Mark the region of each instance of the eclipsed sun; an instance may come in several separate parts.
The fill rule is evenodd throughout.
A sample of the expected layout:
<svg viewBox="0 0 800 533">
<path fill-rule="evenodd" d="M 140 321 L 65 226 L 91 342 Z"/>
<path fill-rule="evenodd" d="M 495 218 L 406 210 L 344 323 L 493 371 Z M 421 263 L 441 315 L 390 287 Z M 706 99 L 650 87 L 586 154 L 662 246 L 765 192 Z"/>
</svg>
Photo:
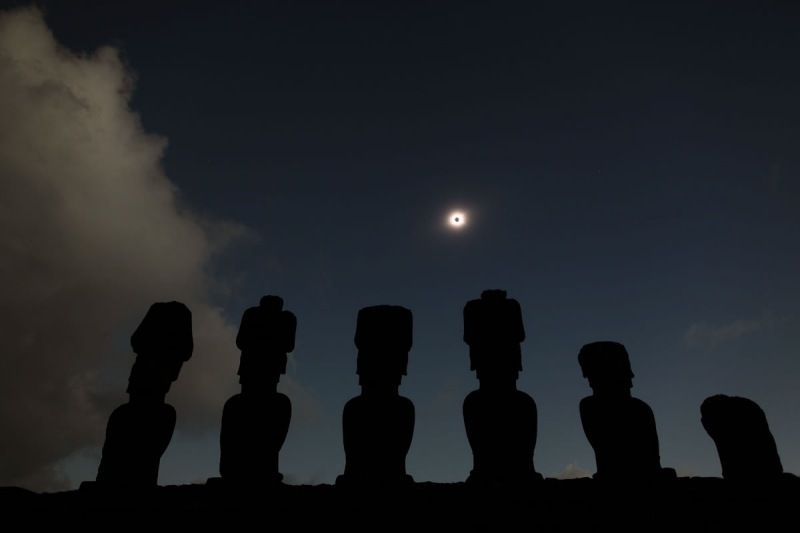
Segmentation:
<svg viewBox="0 0 800 533">
<path fill-rule="evenodd" d="M 451 228 L 455 229 L 459 229 L 463 227 L 466 223 L 466 214 L 461 211 L 453 211 L 448 216 L 448 223 Z"/>
</svg>

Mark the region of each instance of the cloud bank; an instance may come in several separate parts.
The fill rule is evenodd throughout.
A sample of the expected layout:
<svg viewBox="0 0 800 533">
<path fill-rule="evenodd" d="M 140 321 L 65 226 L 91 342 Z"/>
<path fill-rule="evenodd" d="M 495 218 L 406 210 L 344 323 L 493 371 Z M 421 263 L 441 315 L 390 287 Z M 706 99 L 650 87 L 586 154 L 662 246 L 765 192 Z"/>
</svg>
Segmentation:
<svg viewBox="0 0 800 533">
<path fill-rule="evenodd" d="M 165 138 L 145 132 L 136 113 L 129 106 L 135 80 L 113 47 L 100 48 L 90 55 L 77 55 L 59 46 L 35 7 L 0 13 L 0 284 L 0 486 L 19 486 L 38 491 L 67 490 L 69 483 L 54 465 L 81 449 L 102 445 L 108 414 L 127 399 L 125 389 L 133 357 L 128 338 L 154 301 L 180 300 L 192 309 L 195 349 L 166 398 L 178 411 L 178 429 L 189 432 L 218 425 L 224 400 L 239 389 L 236 373 L 239 355 L 234 342 L 239 316 L 231 323 L 210 299 L 217 282 L 206 273 L 209 261 L 247 231 L 233 223 L 203 221 L 181 204 L 180 193 L 163 172 L 161 163 L 167 144 Z"/>
<path fill-rule="evenodd" d="M 583 478 L 592 477 L 592 473 L 585 469 L 581 467 L 575 462 L 567 465 L 564 469 L 553 476 L 556 479 L 562 480 Z"/>
<path fill-rule="evenodd" d="M 790 322 L 791 317 L 775 318 L 770 312 L 761 317 L 749 319 L 738 319 L 726 324 L 718 325 L 711 325 L 699 322 L 691 324 L 684 333 L 683 338 L 685 344 L 690 347 L 699 346 L 715 346 L 757 332 Z"/>
</svg>

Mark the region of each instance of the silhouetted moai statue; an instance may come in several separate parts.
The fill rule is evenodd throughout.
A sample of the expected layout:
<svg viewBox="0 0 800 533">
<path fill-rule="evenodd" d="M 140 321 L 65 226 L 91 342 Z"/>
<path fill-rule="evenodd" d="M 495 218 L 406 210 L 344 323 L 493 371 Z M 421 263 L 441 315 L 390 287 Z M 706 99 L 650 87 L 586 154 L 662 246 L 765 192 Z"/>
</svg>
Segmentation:
<svg viewBox="0 0 800 533">
<path fill-rule="evenodd" d="M 413 317 L 411 311 L 401 306 L 378 305 L 363 308 L 358 312 L 355 341 L 358 351 L 356 372 L 359 377 L 360 395 L 350 399 L 344 406 L 342 419 L 343 439 L 346 463 L 343 474 L 337 477 L 336 484 L 354 487 L 394 486 L 411 485 L 414 480 L 406 471 L 405 461 L 412 441 L 415 422 L 415 408 L 411 400 L 398 394 L 402 378 L 407 372 L 408 354 L 412 346 Z"/>
<path fill-rule="evenodd" d="M 654 414 L 647 403 L 631 395 L 633 373 L 631 367 L 628 354 L 623 344 L 611 341 L 600 341 L 584 345 L 579 352 L 578 359 L 584 377 L 588 379 L 593 395 L 582 398 L 579 405 L 580 416 L 584 432 L 594 451 L 597 469 L 593 478 L 607 482 L 651 482 L 676 477 L 673 468 L 661 468 L 659 442 Z"/>
<path fill-rule="evenodd" d="M 473 467 L 466 482 L 487 485 L 519 485 L 541 480 L 542 476 L 535 470 L 533 457 L 537 439 L 538 416 L 536 403 L 530 395 L 518 389 L 516 383 L 521 369 L 521 344 L 525 338 L 521 309 L 517 300 L 508 298 L 505 290 L 484 290 L 480 299 L 468 301 L 463 310 L 464 331 L 463 340 L 469 345 L 470 369 L 475 371 L 480 386 L 465 397 L 462 407 L 466 432 L 473 455 Z"/>
<path fill-rule="evenodd" d="M 747 398 L 718 394 L 706 398 L 701 405 L 701 423 L 714 442 L 718 453 L 724 479 L 739 482 L 761 482 L 779 479 L 783 473 L 783 468 L 774 438 L 769 428 L 766 416 L 758 404 Z"/>
<path fill-rule="evenodd" d="M 157 487 L 160 460 L 171 440 L 176 423 L 176 411 L 172 405 L 165 403 L 165 397 L 172 384 L 178 377 L 183 364 L 190 359 L 193 351 L 192 316 L 187 306 L 177 301 L 153 303 L 131 338 L 132 349 L 137 355 L 130 374 L 127 390 L 129 401 L 114 410 L 108 420 L 102 455 L 96 478 L 97 484 L 131 488 Z"/>
<path fill-rule="evenodd" d="M 286 395 L 276 390 L 281 375 L 285 373 L 289 353 L 294 350 L 297 320 L 293 313 L 283 309 L 284 300 L 280 296 L 266 295 L 261 298 L 259 306 L 248 308 L 243 314 L 236 340 L 237 346 L 241 351 L 240 364 L 238 372 L 241 392 L 229 398 L 223 408 L 220 441 L 220 473 L 223 481 L 245 486 L 272 484 L 279 484 L 284 477 L 279 471 L 279 454 L 288 432 L 292 411 L 291 401 Z"/>
</svg>

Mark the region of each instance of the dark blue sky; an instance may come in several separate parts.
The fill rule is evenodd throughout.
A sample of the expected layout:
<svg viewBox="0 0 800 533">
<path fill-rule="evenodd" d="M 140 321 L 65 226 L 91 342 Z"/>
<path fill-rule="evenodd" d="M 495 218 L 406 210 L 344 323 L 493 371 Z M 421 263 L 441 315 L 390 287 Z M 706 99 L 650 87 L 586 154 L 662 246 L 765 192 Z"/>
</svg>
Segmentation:
<svg viewBox="0 0 800 533">
<path fill-rule="evenodd" d="M 461 418 L 461 400 L 477 386 L 462 338 L 462 306 L 488 288 L 503 288 L 522 305 L 527 335 L 518 387 L 532 395 L 539 408 L 536 466 L 545 476 L 594 473 L 594 455 L 579 426 L 578 401 L 591 392 L 576 361 L 580 346 L 596 340 L 616 340 L 627 345 L 635 373 L 633 393 L 655 409 L 664 463 L 684 475 L 720 475 L 716 450 L 700 424 L 699 403 L 717 392 L 750 397 L 765 409 L 787 470 L 799 472 L 800 330 L 800 68 L 799 7 L 789 2 L 487 2 L 378 4 L 365 2 L 42 2 L 44 20 L 53 36 L 93 72 L 97 48 L 112 45 L 135 80 L 125 109 L 142 121 L 131 137 L 167 140 L 157 158 L 165 179 L 176 187 L 174 213 L 197 222 L 211 245 L 220 240 L 231 244 L 201 257 L 202 305 L 218 310 L 230 341 L 243 311 L 265 294 L 279 294 L 298 318 L 297 346 L 282 386 L 299 407 L 281 456 L 281 471 L 297 483 L 329 483 L 344 469 L 340 424 L 343 403 L 358 393 L 353 337 L 358 309 L 380 303 L 404 305 L 414 312 L 414 344 L 401 390 L 417 407 L 417 424 L 407 466 L 417 481 L 460 481 L 467 477 L 472 462 Z M 180 429 L 162 463 L 162 483 L 185 483 L 217 475 L 218 421 L 225 395 L 238 389 L 236 375 L 215 374 L 228 387 L 200 400 L 179 381 L 173 386 Z M 95 474 L 99 437 L 89 431 L 70 448 L 61 450 L 74 484 Z M 207 357 L 227 358 L 235 369 L 239 352 L 226 342 L 226 354 L 202 354 L 186 364 L 187 382 L 208 384 L 190 372 Z M 169 276 L 135 293 L 171 300 Z M 122 396 L 129 359 L 104 386 Z M 455 232 L 444 223 L 454 208 L 466 212 L 467 225 Z M 106 139 L 135 159 L 138 146 Z M 137 300 L 119 334 L 144 311 Z M 121 239 L 135 235 L 133 222 L 119 230 Z M 146 237 L 139 258 L 153 253 Z M 90 131 L 107 131 L 87 118 Z"/>
</svg>

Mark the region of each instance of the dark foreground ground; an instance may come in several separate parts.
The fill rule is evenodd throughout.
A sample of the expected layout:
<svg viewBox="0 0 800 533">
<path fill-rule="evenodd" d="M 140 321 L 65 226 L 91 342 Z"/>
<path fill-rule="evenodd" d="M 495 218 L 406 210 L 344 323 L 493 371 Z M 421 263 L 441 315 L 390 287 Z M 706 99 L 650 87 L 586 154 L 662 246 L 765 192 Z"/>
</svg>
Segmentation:
<svg viewBox="0 0 800 533">
<path fill-rule="evenodd" d="M 398 490 L 376 486 L 358 490 L 323 484 L 237 490 L 217 484 L 165 486 L 143 491 L 107 490 L 94 485 L 73 491 L 39 494 L 15 487 L 0 487 L 1 531 L 276 531 L 299 530 L 332 531 L 364 530 L 417 531 L 611 531 L 796 531 L 800 520 L 800 477 L 789 474 L 771 484 L 737 485 L 719 478 L 679 478 L 648 486 L 609 487 L 589 478 L 566 480 L 547 479 L 527 488 L 496 487 L 479 488 L 463 483 L 441 483 L 419 482 Z"/>
</svg>

